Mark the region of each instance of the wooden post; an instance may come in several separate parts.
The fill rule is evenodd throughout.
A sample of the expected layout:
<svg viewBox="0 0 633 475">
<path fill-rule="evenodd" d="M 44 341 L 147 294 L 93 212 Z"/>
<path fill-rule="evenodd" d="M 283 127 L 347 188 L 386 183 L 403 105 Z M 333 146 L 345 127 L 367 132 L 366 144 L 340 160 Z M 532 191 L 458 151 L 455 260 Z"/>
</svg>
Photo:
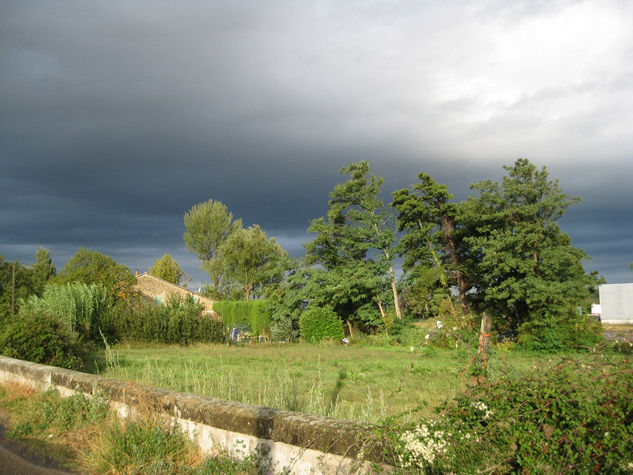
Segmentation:
<svg viewBox="0 0 633 475">
<path fill-rule="evenodd" d="M 483 313 L 482 316 L 480 331 L 480 338 L 478 354 L 486 353 L 489 347 L 491 327 L 492 319 L 487 313 Z"/>
<path fill-rule="evenodd" d="M 492 318 L 485 311 L 482 315 L 480 331 L 480 336 L 478 352 L 477 358 L 478 362 L 481 366 L 482 370 L 480 377 L 485 380 L 487 368 L 487 358 L 490 342 Z"/>
</svg>

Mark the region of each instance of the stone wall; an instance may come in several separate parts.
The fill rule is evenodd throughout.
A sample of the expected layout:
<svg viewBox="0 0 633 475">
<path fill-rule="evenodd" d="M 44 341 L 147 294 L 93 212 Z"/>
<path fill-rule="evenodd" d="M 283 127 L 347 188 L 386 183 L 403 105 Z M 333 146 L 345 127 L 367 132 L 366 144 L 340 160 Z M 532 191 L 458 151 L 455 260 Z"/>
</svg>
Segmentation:
<svg viewBox="0 0 633 475">
<path fill-rule="evenodd" d="M 63 397 L 79 392 L 89 395 L 99 394 L 108 399 L 121 416 L 126 417 L 141 409 L 159 411 L 174 419 L 196 442 L 204 454 L 227 453 L 236 456 L 244 456 L 255 451 L 266 453 L 272 466 L 279 472 L 288 469 L 293 473 L 348 473 L 352 470 L 369 471 L 370 461 L 379 462 L 381 453 L 379 446 L 373 443 L 371 427 L 364 424 L 279 410 L 144 386 L 73 371 L 0 356 L 0 382 L 12 382 L 43 390 L 55 387 Z"/>
</svg>

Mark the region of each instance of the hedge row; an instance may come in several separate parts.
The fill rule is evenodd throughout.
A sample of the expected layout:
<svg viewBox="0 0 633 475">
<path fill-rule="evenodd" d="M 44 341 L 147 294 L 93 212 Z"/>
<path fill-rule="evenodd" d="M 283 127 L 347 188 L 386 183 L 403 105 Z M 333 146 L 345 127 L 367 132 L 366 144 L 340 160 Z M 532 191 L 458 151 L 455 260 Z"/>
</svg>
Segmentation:
<svg viewBox="0 0 633 475">
<path fill-rule="evenodd" d="M 203 313 L 204 307 L 190 298 L 182 299 L 173 297 L 165 305 L 146 302 L 122 303 L 112 308 L 102 320 L 102 331 L 109 337 L 109 341 L 116 341 L 121 339 L 161 343 L 176 343 L 185 345 L 196 342 L 206 342 L 215 343 L 224 341 L 224 324 Z"/>
<path fill-rule="evenodd" d="M 250 327 L 253 334 L 258 335 L 268 335 L 270 331 L 270 323 L 271 315 L 266 300 L 251 300 L 249 301 L 219 301 L 214 303 L 213 310 L 221 316 L 225 326 L 229 327 L 233 327 L 239 324 L 246 324 Z"/>
</svg>

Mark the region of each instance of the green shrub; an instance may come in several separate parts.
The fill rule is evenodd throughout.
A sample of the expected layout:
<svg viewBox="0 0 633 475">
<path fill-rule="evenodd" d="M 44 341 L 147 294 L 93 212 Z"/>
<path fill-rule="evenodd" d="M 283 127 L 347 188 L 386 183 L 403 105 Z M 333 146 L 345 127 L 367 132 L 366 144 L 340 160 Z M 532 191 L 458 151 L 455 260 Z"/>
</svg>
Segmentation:
<svg viewBox="0 0 633 475">
<path fill-rule="evenodd" d="M 435 473 L 630 473 L 633 462 L 633 403 L 630 396 L 633 392 L 633 367 L 625 360 L 611 362 L 597 357 L 592 363 L 585 358 L 580 361 L 567 360 L 548 371 L 503 377 L 495 382 L 464 391 L 441 407 L 441 418 L 401 427 L 395 430 L 393 422 L 385 430 L 392 443 L 393 463 L 411 472 L 417 470 Z"/>
<path fill-rule="evenodd" d="M 286 315 L 276 318 L 271 324 L 271 339 L 274 341 L 295 341 L 299 333 L 295 330 L 293 321 L 291 317 Z"/>
<path fill-rule="evenodd" d="M 239 324 L 247 324 L 254 335 L 266 335 L 270 334 L 270 325 L 271 315 L 269 307 L 265 300 L 250 300 L 248 301 L 219 301 L 214 303 L 213 310 L 221 316 L 224 323 L 227 327 L 234 327 Z"/>
<path fill-rule="evenodd" d="M 200 303 L 196 302 L 189 296 L 183 300 L 179 297 L 171 297 L 167 303 L 169 317 L 167 333 L 167 343 L 177 343 L 183 345 L 190 344 L 193 340 L 197 321 L 202 314 L 204 308 Z"/>
<path fill-rule="evenodd" d="M 301 338 L 305 341 L 311 343 L 316 343 L 328 339 L 339 340 L 343 338 L 344 334 L 343 327 L 343 323 L 341 319 L 333 310 L 323 307 L 310 307 L 301 314 L 299 322 L 300 332 Z"/>
<path fill-rule="evenodd" d="M 221 343 L 225 341 L 225 332 L 223 323 L 208 315 L 203 314 L 198 318 L 193 340 L 196 342 L 207 343 Z"/>
<path fill-rule="evenodd" d="M 118 341 L 123 338 L 134 341 L 165 343 L 176 343 L 185 345 L 197 342 L 219 343 L 224 341 L 224 324 L 209 315 L 203 314 L 204 308 L 190 297 L 183 299 L 173 296 L 166 305 L 157 304 L 141 299 L 119 302 L 104 315 L 102 321 L 109 332 L 104 332 L 109 342 Z"/>
<path fill-rule="evenodd" d="M 521 326 L 518 341 L 519 345 L 526 349 L 534 351 L 560 351 L 593 347 L 603 340 L 601 324 L 588 315 L 579 315 L 571 313 L 563 316 L 547 316 L 542 319 L 534 319 Z"/>
<path fill-rule="evenodd" d="M 22 311 L 33 313 L 45 312 L 56 317 L 71 331 L 76 332 L 86 338 L 98 341 L 100 336 L 98 330 L 100 317 L 108 307 L 110 300 L 104 286 L 99 284 L 88 284 L 77 282 L 63 284 L 47 283 L 41 298 L 33 294 L 22 306 Z"/>
<path fill-rule="evenodd" d="M 80 369 L 83 365 L 81 357 L 84 348 L 77 335 L 69 330 L 57 317 L 44 312 L 38 314 L 27 311 L 22 311 L 15 320 L 6 326 L 0 336 L 0 352 L 6 356 L 44 364 L 72 369 Z"/>
<path fill-rule="evenodd" d="M 633 355 L 633 341 L 621 340 L 616 338 L 606 346 L 608 348 L 615 352 L 621 353 L 627 355 Z"/>
</svg>

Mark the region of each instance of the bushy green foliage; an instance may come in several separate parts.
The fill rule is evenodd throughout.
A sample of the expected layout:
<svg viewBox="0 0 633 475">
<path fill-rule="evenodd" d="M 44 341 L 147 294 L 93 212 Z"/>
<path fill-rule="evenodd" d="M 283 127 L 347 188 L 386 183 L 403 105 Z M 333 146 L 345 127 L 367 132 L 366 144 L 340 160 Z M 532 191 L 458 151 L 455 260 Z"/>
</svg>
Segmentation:
<svg viewBox="0 0 633 475">
<path fill-rule="evenodd" d="M 337 341 L 344 337 L 343 323 L 340 317 L 332 310 L 326 307 L 309 307 L 306 311 L 302 313 L 299 321 L 301 340 L 311 343 L 316 343 L 323 340 L 332 339 Z"/>
<path fill-rule="evenodd" d="M 113 297 L 122 298 L 126 298 L 130 296 L 135 281 L 134 277 L 130 271 L 126 266 L 119 264 L 109 256 L 99 253 L 98 251 L 80 248 L 76 254 L 67 262 L 61 272 L 56 276 L 55 281 L 59 283 L 63 283 L 82 282 L 86 284 L 101 284 L 105 286 L 109 295 Z"/>
<path fill-rule="evenodd" d="M 540 170 L 526 159 L 518 159 L 513 166 L 504 167 L 507 172 L 501 183 L 488 180 L 472 186 L 479 191 L 479 197 L 470 199 L 461 209 L 461 218 L 471 231 L 466 240 L 470 245 L 473 265 L 470 274 L 476 291 L 470 296 L 479 310 L 490 313 L 497 328 L 504 326 L 516 336 L 524 323 L 555 316 L 557 320 L 567 314 L 569 309 L 583 304 L 588 296 L 587 283 L 582 263 L 587 254 L 572 246 L 570 237 L 560 229 L 559 221 L 571 205 L 579 201 L 564 194 L 559 187 L 558 180 L 551 180 L 545 166 Z"/>
<path fill-rule="evenodd" d="M 81 355 L 83 351 L 83 346 L 77 334 L 73 332 L 55 316 L 45 312 L 34 312 L 24 311 L 6 326 L 0 335 L 0 352 L 6 356 L 44 364 L 72 369 L 78 369 L 82 367 Z"/>
<path fill-rule="evenodd" d="M 312 306 L 328 306 L 344 319 L 365 330 L 371 330 L 383 324 L 379 313 L 377 299 L 385 297 L 395 303 L 395 293 L 388 297 L 386 292 L 394 278 L 391 260 L 395 238 L 395 231 L 390 210 L 385 206 L 380 196 L 383 180 L 371 173 L 369 164 L 363 161 L 348 165 L 340 170 L 341 174 L 349 175 L 348 180 L 335 186 L 329 195 L 327 215 L 311 221 L 308 232 L 315 234 L 314 239 L 305 245 L 307 267 L 302 273 L 305 280 L 305 289 L 299 289 L 305 296 L 305 300 Z"/>
<path fill-rule="evenodd" d="M 103 331 L 109 341 L 114 342 L 124 339 L 135 341 L 187 344 L 198 342 L 216 343 L 224 341 L 224 327 L 222 322 L 216 320 L 209 315 L 203 313 L 204 307 L 190 297 L 183 299 L 176 297 L 169 300 L 166 305 L 153 303 L 142 299 L 134 299 L 119 302 L 108 311 L 101 320 Z"/>
<path fill-rule="evenodd" d="M 438 315 L 432 313 L 437 307 L 442 299 L 451 296 L 451 287 L 457 288 L 463 313 L 468 313 L 467 293 L 471 286 L 467 277 L 468 272 L 467 265 L 469 249 L 464 240 L 465 230 L 458 218 L 460 208 L 460 204 L 451 202 L 453 198 L 446 185 L 436 183 L 428 173 L 420 173 L 416 184 L 409 188 L 394 191 L 392 205 L 398 212 L 398 231 L 404 232 L 397 251 L 404 257 L 403 267 L 405 278 L 412 288 L 407 297 L 407 302 L 412 310 L 418 315 L 431 316 Z"/>
<path fill-rule="evenodd" d="M 33 279 L 36 289 L 36 293 L 40 294 L 43 290 L 45 285 L 48 281 L 50 279 L 56 275 L 56 268 L 53 263 L 50 254 L 50 252 L 41 246 L 35 254 L 36 262 L 30 267 L 33 274 Z"/>
<path fill-rule="evenodd" d="M 208 200 L 207 202 L 196 204 L 184 215 L 184 223 L 186 230 L 183 237 L 186 247 L 202 261 L 201 269 L 208 273 L 212 280 L 213 286 L 210 290 L 210 297 L 216 299 L 221 297 L 231 286 L 226 277 L 227 268 L 222 258 L 219 254 L 219 249 L 232 233 L 242 228 L 242 223 L 241 219 L 234 220 L 232 215 L 224 204 L 218 201 Z"/>
<path fill-rule="evenodd" d="M 271 316 L 269 307 L 267 301 L 263 300 L 250 300 L 248 301 L 221 301 L 215 302 L 213 308 L 215 312 L 221 315 L 225 326 L 229 327 L 233 327 L 239 324 L 248 324 L 253 334 L 258 335 L 268 335 L 270 331 L 270 324 Z"/>
<path fill-rule="evenodd" d="M 7 262 L 0 254 L 0 319 L 5 319 L 13 314 L 18 313 L 20 306 L 20 302 L 36 291 L 37 286 L 31 269 L 22 265 L 18 262 Z"/>
<path fill-rule="evenodd" d="M 268 239 L 266 234 L 257 224 L 244 229 L 238 229 L 231 234 L 219 250 L 219 254 L 226 268 L 226 275 L 233 283 L 242 287 L 244 291 L 244 297 L 246 301 L 250 300 L 251 294 L 261 298 L 267 294 L 267 288 L 275 285 L 281 281 L 288 266 L 289 260 L 287 253 L 273 238 Z"/>
<path fill-rule="evenodd" d="M 588 315 L 579 315 L 571 312 L 563 316 L 550 315 L 540 319 L 535 318 L 521 327 L 518 342 L 524 349 L 539 351 L 561 351 L 593 347 L 603 339 L 601 324 Z"/>
<path fill-rule="evenodd" d="M 264 452 L 258 447 L 255 452 L 250 454 L 242 453 L 236 454 L 240 457 L 236 459 L 235 454 L 229 455 L 223 453 L 207 458 L 201 467 L 200 472 L 206 474 L 213 474 L 236 475 L 256 473 L 275 473 L 271 465 L 270 460 Z M 265 448 L 267 446 L 261 445 Z M 280 473 L 287 473 L 283 471 Z"/>
<path fill-rule="evenodd" d="M 100 284 L 87 284 L 78 282 L 63 284 L 48 283 L 45 287 L 42 297 L 32 296 L 23 304 L 22 311 L 33 313 L 46 313 L 56 316 L 66 327 L 71 332 L 76 332 L 83 336 L 94 340 L 99 336 L 98 329 L 100 316 L 108 308 L 110 301 L 105 287 Z"/>
<path fill-rule="evenodd" d="M 152 266 L 148 270 L 149 274 L 179 286 L 186 277 L 186 275 L 179 265 L 170 254 L 164 254 L 161 258 L 156 260 Z"/>
<path fill-rule="evenodd" d="M 546 371 L 505 377 L 495 382 L 462 392 L 441 407 L 439 419 L 422 421 L 396 429 L 393 422 L 385 430 L 392 441 L 392 462 L 410 472 L 419 471 L 429 473 L 598 473 L 629 473 L 633 464 L 633 404 L 630 395 L 633 390 L 633 370 L 627 360 L 607 361 L 597 357 L 593 362 L 568 360 Z"/>
</svg>

